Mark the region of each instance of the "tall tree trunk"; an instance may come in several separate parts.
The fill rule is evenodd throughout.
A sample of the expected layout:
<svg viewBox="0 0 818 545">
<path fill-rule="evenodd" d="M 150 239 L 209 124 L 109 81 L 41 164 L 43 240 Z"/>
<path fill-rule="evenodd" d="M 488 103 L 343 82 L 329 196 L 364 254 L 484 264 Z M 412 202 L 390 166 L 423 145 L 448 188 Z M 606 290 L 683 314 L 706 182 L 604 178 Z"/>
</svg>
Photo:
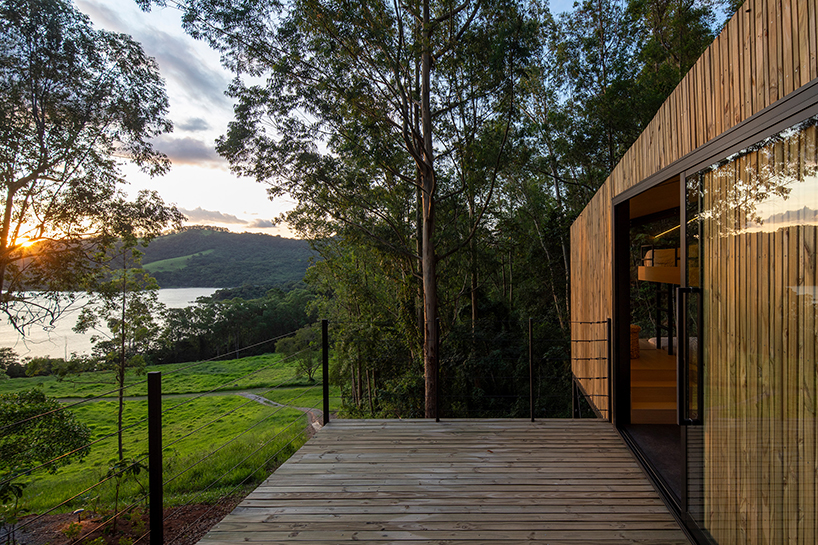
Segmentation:
<svg viewBox="0 0 818 545">
<path fill-rule="evenodd" d="M 423 270 L 424 304 L 424 361 L 425 383 L 425 417 L 430 418 L 435 417 L 437 409 L 436 388 L 437 388 L 438 352 L 437 311 L 436 258 L 432 241 L 434 222 L 434 209 L 432 200 L 428 198 L 428 202 L 424 204 L 424 234 Z"/>
<path fill-rule="evenodd" d="M 474 335 L 478 315 L 477 306 L 478 273 L 477 268 L 477 259 L 476 234 L 469 242 L 470 288 L 471 316 L 472 324 L 471 328 Z M 469 189 L 469 224 L 473 225 L 475 218 L 475 198 L 473 188 Z"/>
<path fill-rule="evenodd" d="M 509 308 L 513 308 L 513 286 L 514 288 L 513 279 L 513 249 L 509 249 Z"/>
<path fill-rule="evenodd" d="M 421 178 L 418 170 L 418 181 L 416 209 L 416 226 L 417 248 L 416 247 L 417 256 L 423 256 L 423 192 L 421 186 Z M 416 313 L 418 338 L 423 335 L 425 330 L 424 326 L 423 287 L 423 278 L 422 259 L 417 265 L 417 273 L 418 277 L 417 286 Z"/>
<path fill-rule="evenodd" d="M 368 367 L 366 370 L 366 381 L 367 391 L 369 403 L 369 408 L 370 418 L 372 418 L 374 414 L 374 410 L 372 394 L 372 386 L 371 382 L 370 371 Z"/>
<path fill-rule="evenodd" d="M 434 240 L 435 216 L 435 189 L 434 154 L 432 138 L 432 118 L 431 114 L 430 87 L 432 57 L 431 44 L 431 22 L 429 0 L 424 0 L 423 5 L 421 72 L 421 118 L 423 138 L 423 163 L 421 167 L 421 183 L 423 192 L 422 262 L 422 268 L 424 315 L 424 363 L 425 385 L 425 416 L 432 419 L 437 413 L 437 401 L 436 396 L 438 364 L 438 332 L 436 327 L 438 307 L 436 273 L 436 256 Z"/>
</svg>

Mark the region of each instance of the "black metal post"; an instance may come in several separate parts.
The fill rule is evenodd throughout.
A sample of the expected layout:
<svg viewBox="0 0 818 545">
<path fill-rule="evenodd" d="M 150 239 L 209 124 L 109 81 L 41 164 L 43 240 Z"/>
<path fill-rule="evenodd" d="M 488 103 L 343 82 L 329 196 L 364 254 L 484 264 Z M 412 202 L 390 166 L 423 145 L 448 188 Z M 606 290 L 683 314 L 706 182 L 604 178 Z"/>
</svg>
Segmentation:
<svg viewBox="0 0 818 545">
<path fill-rule="evenodd" d="M 435 323 L 436 331 L 436 356 L 437 360 L 435 368 L 436 377 L 435 378 L 435 421 L 440 423 L 439 394 L 440 372 L 441 357 L 440 356 L 440 318 L 437 318 Z"/>
<path fill-rule="evenodd" d="M 655 285 L 655 305 L 657 314 L 655 328 L 656 348 L 661 350 L 661 344 L 663 329 L 661 317 L 662 301 L 661 294 L 662 296 L 662 288 L 661 284 L 657 283 Z"/>
<path fill-rule="evenodd" d="M 668 347 L 667 351 L 668 355 L 674 355 L 674 320 L 673 297 L 674 288 L 672 284 L 667 284 L 667 306 L 666 310 L 667 314 L 667 319 Z"/>
<path fill-rule="evenodd" d="M 608 420 L 612 422 L 612 379 L 613 375 L 612 370 L 612 353 L 612 322 L 611 318 L 607 318 L 606 334 L 607 336 L 607 366 L 608 412 Z"/>
<path fill-rule="evenodd" d="M 329 349 L 328 334 L 328 320 L 324 319 L 322 321 L 322 362 L 323 384 L 323 425 L 327 425 L 329 422 L 329 382 L 328 353 Z"/>
<path fill-rule="evenodd" d="M 162 415 L 161 372 L 149 372 L 147 377 L 148 385 L 149 470 L 149 499 L 150 511 L 149 515 L 150 533 L 150 542 L 155 545 L 163 545 L 163 503 L 162 440 Z"/>
<path fill-rule="evenodd" d="M 534 384 L 533 361 L 533 319 L 529 317 L 528 323 L 529 355 L 529 382 L 530 386 L 529 390 L 530 418 L 531 422 L 535 422 L 534 407 Z"/>
</svg>

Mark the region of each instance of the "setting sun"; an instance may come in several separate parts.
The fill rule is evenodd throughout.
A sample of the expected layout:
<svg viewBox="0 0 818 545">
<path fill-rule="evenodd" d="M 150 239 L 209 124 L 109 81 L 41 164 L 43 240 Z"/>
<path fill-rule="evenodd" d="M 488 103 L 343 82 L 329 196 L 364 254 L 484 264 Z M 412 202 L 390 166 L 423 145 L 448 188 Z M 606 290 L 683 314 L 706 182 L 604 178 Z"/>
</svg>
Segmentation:
<svg viewBox="0 0 818 545">
<path fill-rule="evenodd" d="M 36 244 L 39 241 L 36 239 L 31 239 L 27 237 L 21 237 L 16 240 L 21 248 L 28 248 Z"/>
</svg>

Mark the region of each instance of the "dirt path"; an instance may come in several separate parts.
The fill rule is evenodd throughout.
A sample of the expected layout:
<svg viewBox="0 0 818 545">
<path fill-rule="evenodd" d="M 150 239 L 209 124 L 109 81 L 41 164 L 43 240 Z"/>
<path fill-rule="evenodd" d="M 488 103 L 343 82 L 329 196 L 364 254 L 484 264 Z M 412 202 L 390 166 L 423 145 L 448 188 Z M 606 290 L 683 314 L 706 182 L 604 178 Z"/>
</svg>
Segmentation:
<svg viewBox="0 0 818 545">
<path fill-rule="evenodd" d="M 262 396 L 249 392 L 237 392 L 237 395 L 241 396 L 267 406 L 275 407 L 290 408 L 298 410 L 307 414 L 313 431 L 309 435 L 322 428 L 323 416 L 323 411 L 312 408 L 297 407 L 295 406 L 282 404 L 268 399 Z"/>
</svg>

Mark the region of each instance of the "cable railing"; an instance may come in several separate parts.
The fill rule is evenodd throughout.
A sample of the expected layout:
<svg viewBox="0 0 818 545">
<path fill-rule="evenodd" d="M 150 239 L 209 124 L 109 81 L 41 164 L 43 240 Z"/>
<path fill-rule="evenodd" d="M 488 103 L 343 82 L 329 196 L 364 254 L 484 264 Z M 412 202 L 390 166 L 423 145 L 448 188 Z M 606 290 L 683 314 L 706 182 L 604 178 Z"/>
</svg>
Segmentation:
<svg viewBox="0 0 818 545">
<path fill-rule="evenodd" d="M 572 352 L 572 414 L 574 418 L 581 418 L 584 406 L 598 418 L 610 419 L 611 411 L 611 385 L 612 331 L 611 319 L 600 321 L 577 321 L 572 323 L 580 327 L 576 335 L 581 338 L 571 338 L 575 348 Z"/>
<path fill-rule="evenodd" d="M 438 321 L 437 365 L 431 404 L 427 395 L 426 370 L 416 360 L 392 361 L 378 360 L 383 353 L 390 353 L 390 331 L 396 329 L 395 325 L 345 321 L 337 325 L 344 332 L 334 342 L 336 352 L 346 351 L 344 365 L 338 364 L 334 376 L 344 395 L 344 416 L 359 418 L 421 418 L 429 415 L 427 407 L 432 406 L 431 415 L 435 420 L 457 418 L 526 418 L 530 419 L 578 417 L 592 413 L 588 402 L 608 404 L 594 389 L 585 396 L 575 393 L 575 379 L 596 380 L 598 375 L 607 375 L 607 369 L 592 375 L 585 372 L 591 362 L 606 364 L 609 341 L 607 330 L 608 319 L 571 323 L 572 329 L 593 328 L 593 334 L 570 337 L 546 318 L 532 318 L 527 321 L 490 318 L 474 322 L 463 320 L 441 327 Z M 391 368 L 398 369 L 397 378 L 389 375 Z M 403 370 L 417 368 L 413 376 Z M 604 410 L 596 417 L 607 418 Z M 603 350 L 597 355 L 596 344 Z"/>
<path fill-rule="evenodd" d="M 331 396 L 329 358 L 332 345 L 335 389 L 341 400 L 333 406 L 346 417 L 423 417 L 425 394 L 422 374 L 405 380 L 398 387 L 385 376 L 389 366 L 409 363 L 384 359 L 399 337 L 392 324 L 339 323 L 331 346 L 328 320 L 321 323 L 320 369 L 309 382 L 289 371 L 307 350 L 261 360 L 252 367 L 240 367 L 235 361 L 224 364 L 228 370 L 201 368 L 221 378 L 193 387 L 179 385 L 194 380 L 197 366 L 215 362 L 216 358 L 149 372 L 145 379 L 2 426 L 0 436 L 63 411 L 82 410 L 120 395 L 136 408 L 123 421 L 122 431 L 105 429 L 86 442 L 23 470 L 0 476 L 0 491 L 22 479 L 53 470 L 90 449 L 114 451 L 113 443 L 123 433 L 128 439 L 128 456 L 121 456 L 105 475 L 63 494 L 59 501 L 6 527 L 6 542 L 54 512 L 76 512 L 78 525 L 69 527 L 74 544 L 92 543 L 103 530 L 116 531 L 127 518 L 133 543 L 180 543 L 180 533 L 164 534 L 178 522 L 186 527 L 203 525 L 286 460 L 300 447 L 318 425 L 329 424 Z M 574 323 L 585 333 L 568 338 L 547 329 L 547 322 L 529 318 L 527 331 L 518 321 L 489 325 L 464 324 L 464 331 L 442 331 L 435 395 L 436 419 L 469 418 L 537 418 L 582 417 L 583 407 L 604 407 L 610 392 L 593 385 L 606 384 L 610 362 L 610 320 Z M 191 521 L 179 505 L 204 505 Z M 472 347 L 484 343 L 482 354 Z M 253 392 L 240 392 L 250 384 Z M 248 398 L 239 400 L 236 392 Z"/>
<path fill-rule="evenodd" d="M 151 372 L 142 380 L 61 405 L 9 423 L 0 422 L 0 447 L 5 439 L 17 438 L 22 430 L 35 429 L 48 419 L 80 413 L 93 414 L 102 408 L 108 410 L 107 421 L 112 421 L 114 409 L 110 404 L 122 398 L 126 407 L 121 427 L 112 430 L 105 426 L 80 444 L 73 444 L 50 459 L 39 459 L 0 475 L 0 493 L 3 503 L 12 498 L 38 504 L 37 513 L 22 517 L 20 511 L 0 513 L 0 544 L 15 543 L 15 537 L 38 530 L 52 514 L 73 512 L 78 518 L 60 530 L 72 544 L 98 544 L 102 533 L 128 530 L 128 542 L 173 543 L 180 536 L 163 536 L 164 523 L 172 523 L 182 510 L 176 506 L 200 501 L 209 506 L 197 518 L 206 519 L 223 499 L 245 491 L 286 460 L 314 431 L 313 423 L 326 424 L 329 418 L 327 357 L 320 372 L 306 380 L 296 374 L 294 363 L 309 349 L 303 349 L 285 356 L 254 357 L 252 367 L 229 368 L 234 362 L 225 363 L 223 373 L 206 370 L 220 379 L 180 387 L 180 383 L 196 381 L 197 366 L 217 362 L 222 356 Z M 48 473 L 88 456 L 93 451 L 96 466 L 70 482 L 82 484 L 70 490 L 62 485 L 46 499 L 42 487 L 29 495 L 33 485 L 50 482 Z M 99 460 L 106 454 L 118 457 L 103 476 Z M 28 458 L 36 447 L 20 444 L 15 453 Z M 127 449 L 118 456 L 115 442 L 122 436 Z M 255 345 L 276 342 L 289 335 L 281 335 Z M 163 393 L 162 377 L 173 380 Z"/>
</svg>

